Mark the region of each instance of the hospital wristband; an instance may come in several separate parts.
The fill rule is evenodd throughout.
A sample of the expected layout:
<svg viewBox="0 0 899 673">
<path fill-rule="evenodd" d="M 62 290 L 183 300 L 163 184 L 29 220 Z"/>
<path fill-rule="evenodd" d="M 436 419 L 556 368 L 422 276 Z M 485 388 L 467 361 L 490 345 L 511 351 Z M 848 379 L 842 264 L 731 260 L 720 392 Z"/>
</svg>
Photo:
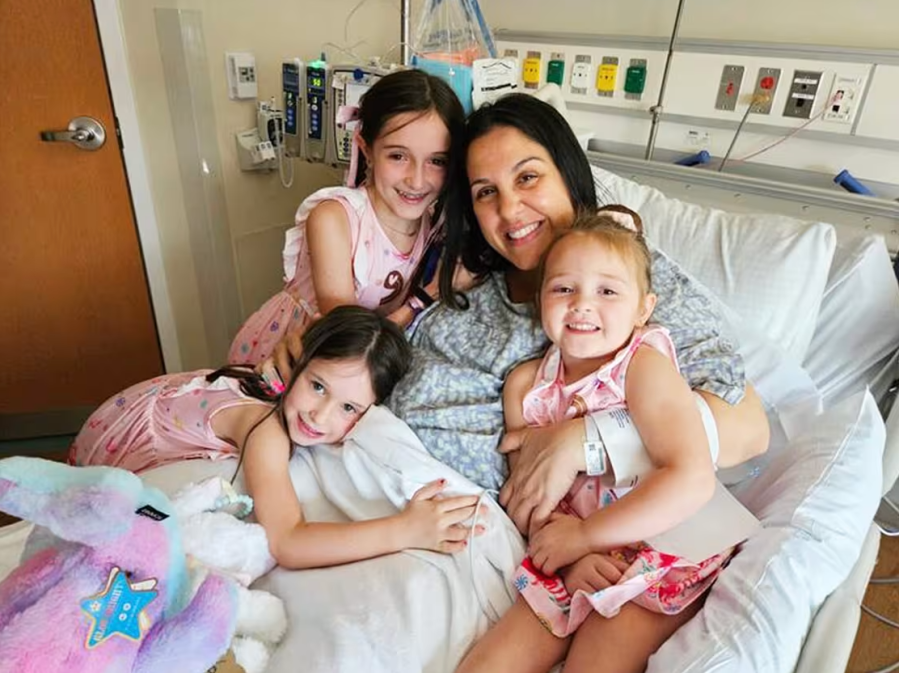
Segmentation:
<svg viewBox="0 0 899 673">
<path fill-rule="evenodd" d="M 434 299 L 421 287 L 417 287 L 412 290 L 412 294 L 422 305 L 424 309 L 430 306 L 434 303 Z"/>
<path fill-rule="evenodd" d="M 413 318 L 417 316 L 428 307 L 417 297 L 410 295 L 407 300 L 406 304 L 413 313 Z"/>
<path fill-rule="evenodd" d="M 583 446 L 586 467 L 585 471 L 588 476 L 599 476 L 605 474 L 607 470 L 606 455 L 605 446 L 595 422 L 588 414 L 584 419 L 586 440 L 584 441 Z"/>
</svg>

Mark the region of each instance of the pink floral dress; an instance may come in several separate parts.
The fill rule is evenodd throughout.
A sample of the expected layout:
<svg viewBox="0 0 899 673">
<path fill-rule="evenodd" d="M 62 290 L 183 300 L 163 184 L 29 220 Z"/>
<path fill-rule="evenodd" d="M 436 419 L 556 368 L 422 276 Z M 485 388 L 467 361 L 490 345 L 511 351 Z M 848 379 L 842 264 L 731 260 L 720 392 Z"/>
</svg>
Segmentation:
<svg viewBox="0 0 899 673">
<path fill-rule="evenodd" d="M 695 564 L 685 559 L 661 553 L 643 542 L 613 551 L 611 555 L 630 564 L 617 584 L 591 594 L 578 590 L 573 597 L 567 591 L 560 576 L 542 574 L 527 556 L 516 574 L 516 587 L 543 624 L 556 636 L 563 637 L 573 634 L 593 610 L 608 618 L 616 615 L 622 605 L 631 601 L 651 611 L 664 614 L 678 613 L 698 598 L 708 589 L 731 557 L 732 549 Z M 644 344 L 655 348 L 667 356 L 677 365 L 674 346 L 666 329 L 658 326 L 649 326 L 635 331 L 629 343 L 605 366 L 579 381 L 565 385 L 560 351 L 551 345 L 538 370 L 534 386 L 524 398 L 524 419 L 531 426 L 544 426 L 598 411 L 625 407 L 625 378 L 628 367 L 638 347 Z M 560 511 L 583 518 L 623 497 L 631 488 L 613 488 L 603 483 L 603 478 L 580 475 L 559 507 Z"/>
<path fill-rule="evenodd" d="M 237 379 L 222 377 L 209 384 L 205 376 L 213 370 L 199 370 L 191 372 L 165 375 L 134 385 L 103 403 L 89 418 L 75 439 L 69 453 L 69 463 L 80 466 L 99 465 L 119 467 L 137 472 L 188 459 L 203 458 L 216 460 L 236 456 L 239 449 L 217 437 L 212 428 L 212 419 L 220 410 L 243 404 L 267 404 L 242 393 Z"/>
<path fill-rule="evenodd" d="M 343 206 L 349 220 L 353 253 L 352 265 L 357 305 L 388 313 L 398 308 L 408 293 L 410 280 L 417 269 L 427 247 L 437 232 L 426 212 L 412 249 L 408 254 L 400 252 L 382 229 L 364 185 L 358 188 L 334 187 L 321 189 L 305 199 L 296 213 L 295 226 L 287 231 L 283 259 L 285 287 L 248 318 L 232 342 L 228 359 L 229 363 L 255 365 L 268 358 L 276 344 L 289 332 L 302 332 L 312 316 L 318 311 L 305 228 L 309 213 L 323 201 L 335 201 Z"/>
</svg>

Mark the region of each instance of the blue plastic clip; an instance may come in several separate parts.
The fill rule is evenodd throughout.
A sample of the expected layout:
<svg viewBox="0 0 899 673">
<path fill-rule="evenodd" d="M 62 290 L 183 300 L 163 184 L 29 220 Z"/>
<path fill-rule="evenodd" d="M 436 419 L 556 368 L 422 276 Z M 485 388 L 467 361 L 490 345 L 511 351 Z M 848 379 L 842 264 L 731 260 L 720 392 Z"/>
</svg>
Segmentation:
<svg viewBox="0 0 899 673">
<path fill-rule="evenodd" d="M 834 177 L 834 182 L 848 191 L 853 193 L 871 196 L 876 196 L 872 191 L 850 174 L 848 170 L 844 169 Z"/>
<path fill-rule="evenodd" d="M 675 161 L 675 165 L 692 166 L 709 163 L 711 158 L 709 153 L 706 149 L 699 152 L 688 156 Z"/>
</svg>

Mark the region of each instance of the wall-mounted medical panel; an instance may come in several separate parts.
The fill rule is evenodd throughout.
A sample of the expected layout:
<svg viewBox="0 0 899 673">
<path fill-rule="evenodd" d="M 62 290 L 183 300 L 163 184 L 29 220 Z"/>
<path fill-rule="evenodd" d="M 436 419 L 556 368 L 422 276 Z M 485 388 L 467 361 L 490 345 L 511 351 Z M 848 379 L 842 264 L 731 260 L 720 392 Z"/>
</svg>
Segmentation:
<svg viewBox="0 0 899 673">
<path fill-rule="evenodd" d="M 863 107 L 856 130 L 856 135 L 869 138 L 879 138 L 899 141 L 899 65 L 876 65 L 867 94 L 863 102 Z"/>
<path fill-rule="evenodd" d="M 521 66 L 518 87 L 535 88 L 546 83 L 548 73 L 545 65 L 554 60 L 564 62 L 564 73 L 560 87 L 567 102 L 582 104 L 599 104 L 622 109 L 647 111 L 657 100 L 666 58 L 664 51 L 627 47 L 613 41 L 608 46 L 596 45 L 574 47 L 570 45 L 545 43 L 522 42 L 499 39 L 497 45 L 498 54 L 517 53 Z M 539 77 L 535 75 L 535 60 L 541 64 Z M 628 88 L 640 91 L 638 95 L 629 95 Z"/>
<path fill-rule="evenodd" d="M 899 197 L 899 50 L 874 50 L 816 46 L 685 39 L 675 44 L 655 145 L 657 161 L 668 161 L 707 150 L 711 157 L 707 167 L 716 168 L 730 148 L 728 170 L 739 172 L 748 170 L 805 172 L 812 184 L 826 187 L 837 173 L 847 168 L 856 178 L 879 183 L 880 193 Z M 496 31 L 498 52 L 510 47 L 521 54 L 538 51 L 545 63 L 552 53 L 564 54 L 566 75 L 561 89 L 575 130 L 592 133 L 591 149 L 626 156 L 642 157 L 649 141 L 652 116 L 649 111 L 658 101 L 668 50 L 668 40 L 663 38 L 504 31 Z M 627 95 L 625 68 L 641 60 L 647 63 L 641 96 Z M 598 90 L 598 81 L 608 88 L 612 71 L 601 78 L 599 68 L 617 61 L 613 93 Z M 742 69 L 743 77 L 728 76 Z M 741 133 L 731 148 L 738 126 Z"/>
<path fill-rule="evenodd" d="M 671 115 L 739 122 L 751 103 L 758 72 L 765 69 L 780 69 L 781 75 L 770 104 L 771 112 L 767 116 L 751 112 L 746 123 L 760 123 L 786 129 L 796 128 L 810 119 L 807 129 L 849 136 L 853 126 L 823 119 L 824 108 L 828 105 L 834 80 L 837 76 L 868 81 L 873 64 L 836 61 L 825 61 L 761 55 L 757 56 L 726 55 L 703 53 L 675 53 L 669 78 L 664 111 Z M 722 69 L 726 67 L 743 66 L 745 73 L 734 110 L 722 110 L 716 105 Z M 784 111 L 788 109 L 807 109 L 811 112 L 806 116 L 785 116 Z M 814 84 L 816 72 L 820 80 Z M 806 93 L 799 88 L 806 87 Z"/>
</svg>

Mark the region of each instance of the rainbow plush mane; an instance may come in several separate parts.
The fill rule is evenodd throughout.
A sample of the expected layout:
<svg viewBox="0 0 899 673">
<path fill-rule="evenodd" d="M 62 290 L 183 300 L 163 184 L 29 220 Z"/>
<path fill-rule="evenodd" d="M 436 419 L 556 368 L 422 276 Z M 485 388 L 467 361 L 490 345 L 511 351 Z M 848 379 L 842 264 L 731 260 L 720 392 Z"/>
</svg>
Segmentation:
<svg viewBox="0 0 899 673">
<path fill-rule="evenodd" d="M 146 487 L 138 477 L 121 469 L 102 467 L 73 467 L 40 459 L 16 457 L 0 460 L 0 510 L 47 528 L 62 541 L 32 555 L 0 583 L 0 661 L 5 671 L 76 672 L 204 673 L 226 652 L 235 630 L 237 599 L 232 582 L 216 574 L 209 574 L 194 591 L 182 548 L 177 519 L 168 498 L 157 489 Z"/>
</svg>

